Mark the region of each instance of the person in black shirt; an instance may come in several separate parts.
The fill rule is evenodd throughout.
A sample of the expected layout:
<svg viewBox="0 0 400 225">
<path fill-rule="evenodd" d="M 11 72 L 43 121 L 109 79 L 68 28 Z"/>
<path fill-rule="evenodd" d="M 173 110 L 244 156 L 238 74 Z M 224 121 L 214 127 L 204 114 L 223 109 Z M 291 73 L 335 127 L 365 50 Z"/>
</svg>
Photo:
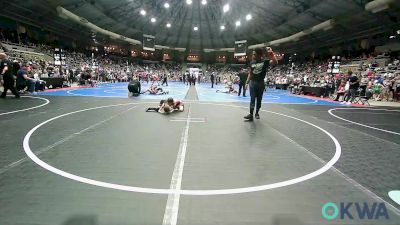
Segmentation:
<svg viewBox="0 0 400 225">
<path fill-rule="evenodd" d="M 210 79 L 211 83 L 211 88 L 215 87 L 214 86 L 215 78 L 214 73 L 211 73 Z"/>
<path fill-rule="evenodd" d="M 195 87 L 196 83 L 196 76 L 193 74 L 191 78 L 192 82 L 192 83 Z"/>
<path fill-rule="evenodd" d="M 13 75 L 16 76 L 17 76 L 18 69 L 19 71 L 21 67 L 18 61 L 14 60 L 12 64 L 13 71 Z"/>
<path fill-rule="evenodd" d="M 28 76 L 27 68 L 25 67 L 23 67 L 17 71 L 17 78 L 16 83 L 18 88 L 17 89 L 21 90 L 26 87 L 28 87 L 28 91 L 30 94 L 34 94 L 36 85 L 36 80 Z"/>
<path fill-rule="evenodd" d="M 164 86 L 165 83 L 167 87 L 168 85 L 168 80 L 167 82 L 168 78 L 166 74 L 164 74 L 163 79 L 161 86 Z"/>
<path fill-rule="evenodd" d="M 240 79 L 239 84 L 239 89 L 238 96 L 242 95 L 241 94 L 242 89 L 243 91 L 243 97 L 246 97 L 246 83 L 248 75 L 247 71 L 244 68 L 238 75 Z"/>
<path fill-rule="evenodd" d="M 255 118 L 259 120 L 259 112 L 265 87 L 265 83 L 264 80 L 271 63 L 270 64 L 270 59 L 273 65 L 277 64 L 277 60 L 274 53 L 270 47 L 266 48 L 268 59 L 262 59 L 263 55 L 263 49 L 257 49 L 253 51 L 252 60 L 250 64 L 250 72 L 247 79 L 247 84 L 249 84 L 250 94 L 251 98 L 250 107 L 250 114 L 244 117 L 248 121 L 253 121 L 254 108 L 256 108 Z"/>
<path fill-rule="evenodd" d="M 190 74 L 188 74 L 187 81 L 189 86 L 193 85 L 192 84 L 192 75 Z"/>
<path fill-rule="evenodd" d="M 4 87 L 4 90 L 0 97 L 2 98 L 6 98 L 7 91 L 10 90 L 14 94 L 16 98 L 19 98 L 20 96 L 16 89 L 15 90 L 14 82 L 14 78 L 12 74 L 13 73 L 12 69 L 12 63 L 7 59 L 7 55 L 3 53 L 0 53 L 0 61 L 1 59 L 0 66 L 0 80 Z"/>
<path fill-rule="evenodd" d="M 140 95 L 141 91 L 141 84 L 135 76 L 132 81 L 128 84 L 129 96 L 134 96 L 136 97 Z"/>
<path fill-rule="evenodd" d="M 353 102 L 357 93 L 359 86 L 360 86 L 358 77 L 351 72 L 353 71 L 348 71 L 348 76 L 349 88 L 347 96 L 347 102 Z"/>
</svg>

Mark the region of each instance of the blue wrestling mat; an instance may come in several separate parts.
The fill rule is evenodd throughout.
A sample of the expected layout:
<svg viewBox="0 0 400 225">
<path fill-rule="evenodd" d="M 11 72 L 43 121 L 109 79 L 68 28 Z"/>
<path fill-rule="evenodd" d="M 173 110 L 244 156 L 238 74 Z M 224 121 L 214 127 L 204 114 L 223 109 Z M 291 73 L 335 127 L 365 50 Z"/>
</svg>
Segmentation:
<svg viewBox="0 0 400 225">
<path fill-rule="evenodd" d="M 80 96 L 103 97 L 128 98 L 128 88 L 127 90 L 128 83 L 108 83 L 104 84 L 101 84 L 96 87 L 92 88 L 83 88 L 66 90 L 52 91 L 40 93 L 39 95 L 56 96 Z M 172 82 L 167 86 L 160 86 L 164 91 L 168 91 L 170 93 L 167 95 L 152 95 L 148 93 L 140 95 L 139 97 L 135 97 L 135 99 L 150 100 L 155 100 L 164 99 L 167 97 L 165 96 L 172 97 L 175 99 L 184 99 L 189 88 L 189 87 L 181 83 L 176 82 Z M 151 83 L 142 83 L 142 91 L 146 91 L 150 87 Z"/>
<path fill-rule="evenodd" d="M 264 94 L 263 99 L 263 103 L 286 104 L 308 104 L 323 105 L 344 106 L 338 103 L 327 101 L 307 98 L 303 96 L 295 95 L 290 94 L 289 91 L 284 90 L 268 89 Z M 238 96 L 238 94 L 232 94 L 217 92 L 217 90 L 224 91 L 229 90 L 223 85 L 218 85 L 211 89 L 211 84 L 198 84 L 196 86 L 198 97 L 200 101 L 223 102 L 250 102 L 250 95 L 249 90 L 246 90 L 246 97 Z M 235 90 L 239 89 L 238 85 L 234 85 Z"/>
<path fill-rule="evenodd" d="M 108 83 L 106 84 L 101 84 L 93 88 L 65 89 L 39 93 L 38 95 L 57 96 L 80 96 L 103 97 L 128 98 L 128 92 L 127 87 L 128 83 Z M 199 101 L 216 102 L 250 102 L 250 94 L 248 89 L 246 93 L 248 97 L 237 96 L 237 94 L 219 93 L 215 92 L 218 90 L 224 91 L 228 90 L 222 84 L 216 85 L 212 89 L 210 83 L 202 83 L 200 84 L 196 84 L 196 88 Z M 284 104 L 299 104 L 322 105 L 343 106 L 338 103 L 316 99 L 311 99 L 303 96 L 291 95 L 288 91 L 282 90 L 268 89 L 265 93 L 263 99 L 263 103 Z M 152 95 L 147 93 L 134 98 L 140 100 L 157 100 L 164 99 L 167 97 L 172 97 L 175 99 L 185 99 L 186 94 L 190 87 L 180 82 L 170 82 L 168 86 L 161 87 L 165 90 L 163 91 L 168 91 L 169 95 Z M 150 84 L 142 83 L 142 91 L 148 90 Z M 238 86 L 235 84 L 235 90 L 238 90 Z"/>
</svg>

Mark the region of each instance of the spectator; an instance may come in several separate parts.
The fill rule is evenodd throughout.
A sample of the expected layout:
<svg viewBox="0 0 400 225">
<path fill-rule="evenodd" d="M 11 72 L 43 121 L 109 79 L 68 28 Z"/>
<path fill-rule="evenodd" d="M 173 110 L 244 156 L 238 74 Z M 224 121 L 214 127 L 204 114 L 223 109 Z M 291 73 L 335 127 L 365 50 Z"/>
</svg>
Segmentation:
<svg viewBox="0 0 400 225">
<path fill-rule="evenodd" d="M 25 67 L 23 67 L 17 71 L 17 88 L 18 90 L 22 90 L 26 87 L 28 88 L 28 92 L 31 94 L 33 94 L 35 93 L 36 81 L 34 78 L 30 78 L 28 75 L 27 68 Z"/>
<path fill-rule="evenodd" d="M 339 99 L 342 95 L 343 97 L 344 100 L 344 96 L 346 92 L 345 93 L 345 88 L 346 82 L 344 81 L 342 81 L 338 88 L 336 97 L 334 101 L 339 101 Z"/>
</svg>

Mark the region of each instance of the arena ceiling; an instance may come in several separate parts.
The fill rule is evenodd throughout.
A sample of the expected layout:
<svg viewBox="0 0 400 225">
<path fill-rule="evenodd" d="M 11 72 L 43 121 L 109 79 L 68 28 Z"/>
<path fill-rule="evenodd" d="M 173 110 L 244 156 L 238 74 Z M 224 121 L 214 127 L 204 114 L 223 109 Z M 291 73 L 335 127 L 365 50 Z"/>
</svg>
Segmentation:
<svg viewBox="0 0 400 225">
<path fill-rule="evenodd" d="M 156 36 L 156 44 L 165 46 L 180 47 L 189 49 L 220 48 L 232 48 L 235 40 L 248 40 L 249 45 L 263 43 L 286 37 L 314 26 L 332 18 L 336 21 L 335 27 L 328 31 L 322 31 L 311 35 L 300 42 L 303 47 L 309 45 L 314 47 L 324 44 L 327 40 L 340 41 L 350 38 L 349 35 L 357 36 L 369 35 L 375 32 L 382 32 L 386 29 L 391 29 L 399 24 L 399 3 L 394 3 L 391 8 L 383 13 L 374 14 L 365 10 L 365 4 L 371 0 L 207 0 L 207 4 L 203 5 L 201 0 L 192 0 L 192 4 L 188 5 L 186 0 L 12 0 L 6 9 L 0 6 L 0 14 L 8 17 L 43 25 L 62 34 L 77 37 L 89 37 L 91 31 L 81 27 L 73 22 L 60 18 L 55 10 L 57 6 L 61 6 L 77 15 L 82 17 L 102 28 L 133 39 L 142 40 L 142 34 L 148 34 Z M 224 5 L 229 3 L 229 11 L 223 12 Z M 293 43 L 289 47 L 299 47 L 299 44 Z M 252 19 L 246 21 L 246 16 L 250 14 Z M 241 26 L 236 26 L 237 20 L 241 20 Z M 169 2 L 169 8 L 165 7 L 165 2 Z M 145 15 L 140 14 L 142 10 L 146 11 Z M 151 22 L 151 18 L 155 18 L 156 22 Z M 222 24 L 226 29 L 221 30 Z M 196 32 L 193 27 L 199 28 Z M 167 27 L 168 22 L 171 26 Z"/>
</svg>

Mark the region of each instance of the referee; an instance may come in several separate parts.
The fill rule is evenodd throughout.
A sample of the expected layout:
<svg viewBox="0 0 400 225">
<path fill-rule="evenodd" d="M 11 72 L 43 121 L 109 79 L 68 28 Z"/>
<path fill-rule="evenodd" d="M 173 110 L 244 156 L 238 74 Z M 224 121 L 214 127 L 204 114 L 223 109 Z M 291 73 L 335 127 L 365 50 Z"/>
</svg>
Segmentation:
<svg viewBox="0 0 400 225">
<path fill-rule="evenodd" d="M 246 97 L 246 83 L 248 75 L 248 73 L 246 69 L 242 69 L 242 71 L 238 74 L 239 78 L 239 87 L 238 96 L 240 96 L 242 92 L 243 89 L 243 97 Z"/>
<path fill-rule="evenodd" d="M 130 83 L 128 85 L 129 96 L 131 97 L 132 96 L 136 97 L 140 95 L 141 91 L 141 84 L 138 80 L 137 77 L 134 77 Z"/>
<path fill-rule="evenodd" d="M 2 84 L 4 88 L 3 92 L 0 96 L 0 98 L 6 98 L 7 91 L 10 90 L 14 94 L 16 98 L 20 98 L 20 96 L 14 85 L 14 80 L 12 63 L 7 59 L 7 55 L 4 53 L 0 53 L 0 84 Z"/>
<path fill-rule="evenodd" d="M 270 47 L 266 47 L 267 54 L 267 58 L 263 58 L 263 49 L 258 49 L 254 50 L 252 56 L 252 60 L 250 63 L 250 72 L 247 79 L 246 83 L 249 84 L 250 94 L 251 98 L 250 107 L 250 114 L 244 117 L 247 121 L 253 121 L 254 109 L 256 108 L 255 118 L 260 120 L 259 112 L 261 105 L 263 95 L 265 88 L 265 84 L 264 80 L 269 69 L 270 65 L 274 65 L 278 63 L 274 53 Z"/>
</svg>

